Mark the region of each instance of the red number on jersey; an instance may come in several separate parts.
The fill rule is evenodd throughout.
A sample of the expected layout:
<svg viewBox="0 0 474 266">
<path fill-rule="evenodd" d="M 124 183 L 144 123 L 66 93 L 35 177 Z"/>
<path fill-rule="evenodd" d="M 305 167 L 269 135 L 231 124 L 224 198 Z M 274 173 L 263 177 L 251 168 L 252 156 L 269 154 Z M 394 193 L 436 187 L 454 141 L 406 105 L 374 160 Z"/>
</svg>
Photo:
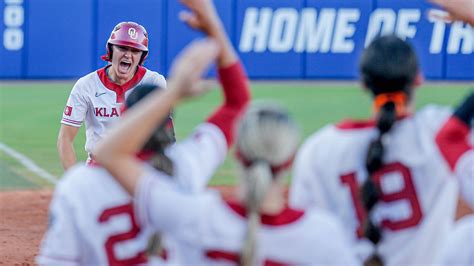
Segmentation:
<svg viewBox="0 0 474 266">
<path fill-rule="evenodd" d="M 114 250 L 114 246 L 120 242 L 134 239 L 140 233 L 140 228 L 137 224 L 134 215 L 132 202 L 128 204 L 119 206 L 107 209 L 103 211 L 99 218 L 99 222 L 102 223 L 109 221 L 112 217 L 117 216 L 124 215 L 128 216 L 131 222 L 131 228 L 127 231 L 123 232 L 110 236 L 107 240 L 105 244 L 105 248 L 109 264 L 109 265 L 114 266 L 134 265 L 146 263 L 147 259 L 145 255 L 145 251 L 141 251 L 133 257 L 124 259 L 118 259 L 115 254 Z"/>
<path fill-rule="evenodd" d="M 381 222 L 382 227 L 395 231 L 415 226 L 422 220 L 422 211 L 418 200 L 410 171 L 406 166 L 398 162 L 385 165 L 373 175 L 374 182 L 381 188 L 381 201 L 387 203 L 402 201 L 408 201 L 411 211 L 410 216 L 404 219 L 396 220 L 392 220 L 384 217 Z M 367 216 L 367 214 L 360 200 L 359 193 L 359 185 L 357 181 L 355 173 L 352 173 L 341 176 L 342 183 L 348 186 L 350 190 L 352 200 L 353 200 L 357 217 L 359 221 L 359 225 L 357 229 L 357 235 L 362 238 L 363 232 L 362 225 Z M 389 178 L 401 178 L 403 182 L 403 185 L 400 190 L 391 192 L 384 191 L 383 186 L 381 186 L 382 180 Z"/>
</svg>

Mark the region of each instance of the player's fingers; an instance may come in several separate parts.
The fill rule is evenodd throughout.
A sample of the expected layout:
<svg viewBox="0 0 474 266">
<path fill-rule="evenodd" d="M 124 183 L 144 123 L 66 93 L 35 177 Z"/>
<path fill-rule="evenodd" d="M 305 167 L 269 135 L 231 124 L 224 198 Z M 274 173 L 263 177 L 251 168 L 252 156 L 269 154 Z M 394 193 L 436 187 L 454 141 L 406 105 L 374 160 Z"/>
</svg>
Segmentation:
<svg viewBox="0 0 474 266">
<path fill-rule="evenodd" d="M 191 9 L 194 10 L 200 6 L 201 5 L 198 1 L 194 0 L 180 0 L 181 3 Z"/>
<path fill-rule="evenodd" d="M 213 59 L 218 52 L 219 46 L 215 40 L 211 38 L 203 38 L 205 39 L 196 40 L 192 42 L 181 52 L 180 57 L 187 58 L 191 63 L 204 62 L 204 60 L 209 60 L 209 59 L 213 60 Z"/>
<path fill-rule="evenodd" d="M 443 1 L 441 0 L 428 0 L 428 2 L 439 5 L 442 5 Z"/>
<path fill-rule="evenodd" d="M 191 94 L 189 91 L 194 83 L 199 80 L 203 73 L 216 58 L 219 52 L 219 45 L 213 40 L 208 38 L 203 40 L 194 41 L 183 50 L 174 62 L 170 72 L 170 76 L 176 84 L 177 89 L 181 90 L 183 95 Z"/>
<path fill-rule="evenodd" d="M 189 95 L 192 96 L 198 96 L 208 92 L 209 91 L 214 87 L 214 82 L 201 80 L 196 83 L 192 85 L 189 91 Z"/>
<path fill-rule="evenodd" d="M 190 0 L 180 0 L 179 2 L 184 5 L 189 6 L 190 4 Z"/>
<path fill-rule="evenodd" d="M 428 18 L 432 21 L 441 21 L 447 23 L 451 23 L 454 19 L 454 17 L 452 15 L 445 11 L 436 9 L 430 9 L 427 14 Z"/>
<path fill-rule="evenodd" d="M 189 49 L 189 59 L 192 63 L 193 67 L 191 71 L 195 78 L 200 77 L 203 73 L 209 66 L 213 62 L 214 62 L 219 52 L 219 47 L 216 41 L 207 37 L 206 39 L 194 42 Z"/>
<path fill-rule="evenodd" d="M 181 11 L 179 14 L 179 19 L 190 26 L 191 27 L 195 29 L 197 29 L 201 28 L 201 24 L 195 14 L 192 13 L 187 11 Z"/>
</svg>

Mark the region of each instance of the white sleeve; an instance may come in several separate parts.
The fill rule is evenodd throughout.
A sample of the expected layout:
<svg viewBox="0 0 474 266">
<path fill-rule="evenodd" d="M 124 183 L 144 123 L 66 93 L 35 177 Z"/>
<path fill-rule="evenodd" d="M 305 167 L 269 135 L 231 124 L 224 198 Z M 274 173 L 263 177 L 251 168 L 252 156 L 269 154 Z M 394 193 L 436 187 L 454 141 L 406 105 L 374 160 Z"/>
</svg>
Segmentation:
<svg viewBox="0 0 474 266">
<path fill-rule="evenodd" d="M 455 173 L 459 179 L 461 184 L 461 194 L 465 201 L 469 204 L 471 208 L 474 208 L 474 150 L 471 149 L 463 155 L 459 160 L 456 166 Z"/>
<path fill-rule="evenodd" d="M 152 79 L 151 82 L 162 89 L 166 89 L 167 88 L 166 81 L 165 77 L 159 73 L 154 71 L 148 70 L 152 73 L 151 78 Z"/>
<path fill-rule="evenodd" d="M 49 217 L 47 232 L 43 238 L 40 248 L 40 252 L 36 260 L 39 265 L 81 265 L 81 256 L 79 235 L 75 224 L 76 220 L 73 212 L 74 208 L 68 203 L 67 198 L 59 194 L 55 194 L 51 203 Z"/>
<path fill-rule="evenodd" d="M 163 75 L 162 75 L 158 73 L 155 74 L 157 74 L 156 78 L 155 78 L 153 83 L 163 89 L 166 89 L 167 87 L 167 83 Z"/>
<path fill-rule="evenodd" d="M 173 162 L 175 171 L 174 176 L 176 182 L 185 190 L 193 192 L 200 191 L 204 188 L 219 166 L 224 162 L 227 152 L 227 143 L 224 135 L 216 125 L 209 123 L 202 123 L 195 131 L 192 135 L 183 141 L 172 146 L 165 152 Z"/>
<path fill-rule="evenodd" d="M 324 209 L 323 198 L 324 192 L 320 190 L 324 187 L 319 183 L 317 160 L 317 155 L 314 151 L 319 147 L 312 137 L 302 146 L 295 159 L 293 169 L 291 185 L 289 193 L 289 205 L 296 208 L 302 208 L 302 209 L 315 206 L 323 207 Z"/>
<path fill-rule="evenodd" d="M 439 264 L 436 265 L 445 266 L 450 266 L 454 265 L 459 266 L 465 266 L 474 265 L 474 254 L 473 250 L 474 246 L 474 215 L 468 215 L 457 222 L 454 229 L 451 233 L 449 237 L 448 241 L 445 242 L 444 247 L 438 256 Z"/>
<path fill-rule="evenodd" d="M 429 139 L 432 140 L 439 131 L 440 129 L 451 116 L 453 112 L 451 107 L 435 105 L 436 104 L 429 104 L 416 112 L 416 119 L 422 122 L 421 123 L 427 130 L 431 135 Z"/>
<path fill-rule="evenodd" d="M 191 225 L 198 222 L 206 207 L 207 199 L 209 195 L 206 193 L 194 194 L 190 194 L 183 190 L 175 184 L 173 180 L 166 178 L 155 171 L 147 171 L 140 179 L 139 184 L 136 190 L 134 203 L 136 216 L 140 223 L 145 227 L 150 226 L 156 230 L 170 233 L 182 229 L 184 225 Z"/>
<path fill-rule="evenodd" d="M 85 118 L 87 111 L 87 101 L 83 95 L 84 91 L 83 86 L 80 79 L 74 86 L 67 101 L 67 103 L 63 112 L 61 123 L 64 124 L 76 127 L 80 127 Z"/>
</svg>

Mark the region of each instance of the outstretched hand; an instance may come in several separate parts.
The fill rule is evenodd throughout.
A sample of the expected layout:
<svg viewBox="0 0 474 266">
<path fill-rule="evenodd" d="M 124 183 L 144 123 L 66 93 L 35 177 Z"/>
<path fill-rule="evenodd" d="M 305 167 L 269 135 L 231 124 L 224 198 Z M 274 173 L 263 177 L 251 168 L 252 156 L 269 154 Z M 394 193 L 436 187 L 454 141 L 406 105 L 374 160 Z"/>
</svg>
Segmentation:
<svg viewBox="0 0 474 266">
<path fill-rule="evenodd" d="M 449 14 L 444 20 L 457 20 L 464 21 L 474 27 L 474 0 L 428 0 L 428 1 L 437 5 L 445 9 Z"/>
<path fill-rule="evenodd" d="M 195 29 L 199 30 L 203 32 L 207 35 L 211 37 L 215 37 L 220 32 L 220 28 L 222 27 L 220 18 L 219 18 L 214 6 L 212 0 L 180 0 L 182 4 L 188 7 L 192 11 L 181 11 L 179 15 L 180 19 L 191 27 Z"/>
<path fill-rule="evenodd" d="M 207 39 L 194 41 L 185 48 L 177 57 L 174 61 L 170 71 L 169 88 L 178 91 L 181 98 L 185 98 L 201 94 L 208 90 L 208 86 L 205 86 L 200 80 L 204 73 L 215 60 L 220 50 L 219 45 L 212 38 L 205 38 Z"/>
</svg>

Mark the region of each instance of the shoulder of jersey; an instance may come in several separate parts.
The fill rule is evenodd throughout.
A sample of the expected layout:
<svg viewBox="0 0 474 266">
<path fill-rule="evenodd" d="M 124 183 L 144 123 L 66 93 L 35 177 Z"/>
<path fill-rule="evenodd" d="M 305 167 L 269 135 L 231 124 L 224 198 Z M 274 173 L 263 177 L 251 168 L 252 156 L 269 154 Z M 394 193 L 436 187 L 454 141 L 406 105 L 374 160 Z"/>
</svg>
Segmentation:
<svg viewBox="0 0 474 266">
<path fill-rule="evenodd" d="M 78 86 L 82 88 L 86 88 L 90 86 L 87 85 L 94 84 L 95 84 L 96 80 L 99 80 L 99 78 L 96 72 L 97 71 L 94 71 L 82 77 L 77 80 L 74 87 L 77 88 Z"/>
<path fill-rule="evenodd" d="M 106 171 L 103 168 L 86 166 L 83 162 L 77 164 L 65 173 L 59 182 L 57 187 L 65 187 L 63 188 L 70 187 L 73 189 L 78 188 L 84 184 L 88 183 L 91 178 L 98 178 L 96 177 Z"/>
<path fill-rule="evenodd" d="M 146 68 L 146 74 L 144 78 L 144 82 L 148 83 L 152 83 L 157 85 L 161 87 L 162 88 L 166 88 L 167 86 L 165 77 L 159 73 L 155 71 L 150 70 Z"/>
<path fill-rule="evenodd" d="M 437 132 L 447 119 L 451 116 L 453 111 L 450 107 L 431 104 L 424 107 L 417 112 L 415 116 L 415 122 L 423 128 L 428 131 L 433 132 Z"/>
<path fill-rule="evenodd" d="M 338 134 L 338 129 L 337 125 L 330 124 L 325 126 L 317 131 L 311 135 L 307 139 L 304 143 L 305 146 L 309 144 L 310 143 L 317 144 L 319 145 L 327 143 L 332 139 Z"/>
<path fill-rule="evenodd" d="M 356 130 L 362 130 L 371 129 L 375 127 L 376 125 L 376 121 L 372 119 L 360 120 L 349 119 L 345 119 L 336 124 L 335 127 L 339 130 L 347 131 Z"/>
<path fill-rule="evenodd" d="M 417 118 L 426 119 L 431 119 L 438 120 L 442 118 L 443 117 L 451 115 L 453 111 L 451 107 L 432 104 L 430 104 L 425 106 L 415 113 Z"/>
<path fill-rule="evenodd" d="M 98 78 L 98 76 L 97 71 L 93 71 L 95 72 L 92 72 L 82 77 L 77 81 L 79 82 L 87 82 L 96 78 Z"/>
</svg>

